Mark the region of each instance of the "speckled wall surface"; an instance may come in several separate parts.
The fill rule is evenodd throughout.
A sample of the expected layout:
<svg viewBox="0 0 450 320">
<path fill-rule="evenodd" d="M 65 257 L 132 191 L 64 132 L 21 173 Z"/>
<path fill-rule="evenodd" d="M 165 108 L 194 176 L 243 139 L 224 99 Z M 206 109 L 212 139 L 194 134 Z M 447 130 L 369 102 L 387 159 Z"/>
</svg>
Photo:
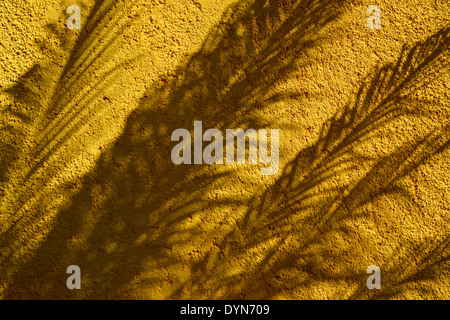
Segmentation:
<svg viewBox="0 0 450 320">
<path fill-rule="evenodd" d="M 0 297 L 4 299 L 450 299 L 449 87 L 450 4 L 443 0 L 374 1 L 356 0 L 186 0 L 118 1 L 2 0 L 0 6 Z M 274 175 L 260 175 L 261 164 L 173 164 L 171 133 L 181 127 L 193 132 L 194 121 L 202 121 L 204 129 L 279 129 L 279 172 Z M 73 3 L 81 7 L 81 30 L 68 30 L 66 8 Z M 81 290 L 68 290 L 66 268 L 72 264 L 81 268 Z M 381 289 L 368 290 L 366 268 L 372 264 L 381 267 Z M 381 29 L 368 29 L 366 7 L 377 4 L 381 10 Z"/>
</svg>

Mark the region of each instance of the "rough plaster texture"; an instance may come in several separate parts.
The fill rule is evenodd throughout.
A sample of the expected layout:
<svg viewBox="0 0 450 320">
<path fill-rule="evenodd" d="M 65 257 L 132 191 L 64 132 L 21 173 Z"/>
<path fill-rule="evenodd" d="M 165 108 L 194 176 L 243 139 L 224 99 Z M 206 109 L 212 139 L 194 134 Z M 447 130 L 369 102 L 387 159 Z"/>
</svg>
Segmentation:
<svg viewBox="0 0 450 320">
<path fill-rule="evenodd" d="M 219 0 L 89 1 L 5 0 L 0 5 L 0 297 L 6 299 L 204 299 L 421 299 L 450 298 L 449 89 L 449 62 L 450 26 L 448 1 L 430 0 L 367 1 L 363 0 Z M 203 121 L 203 128 L 276 128 L 280 130 L 280 170 L 276 176 L 260 176 L 260 165 L 174 165 L 170 159 L 172 131 L 180 127 L 192 130 L 195 119 Z M 82 8 L 82 30 L 67 30 L 65 8 L 75 2 Z M 82 270 L 82 290 L 66 289 L 66 267 L 77 264 Z M 366 8 L 374 3 L 381 8 L 381 30 L 368 30 Z M 367 290 L 368 265 L 381 266 L 382 289 Z"/>
</svg>

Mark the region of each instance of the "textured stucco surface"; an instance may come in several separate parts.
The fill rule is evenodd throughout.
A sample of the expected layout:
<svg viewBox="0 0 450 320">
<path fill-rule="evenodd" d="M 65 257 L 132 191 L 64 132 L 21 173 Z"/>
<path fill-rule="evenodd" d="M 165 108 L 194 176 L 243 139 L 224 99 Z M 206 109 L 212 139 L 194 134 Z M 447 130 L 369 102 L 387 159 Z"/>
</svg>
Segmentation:
<svg viewBox="0 0 450 320">
<path fill-rule="evenodd" d="M 450 4 L 441 0 L 376 1 L 250 0 L 61 1 L 57 0 L 3 0 L 0 5 L 0 297 L 4 299 L 374 299 L 450 299 L 450 207 L 449 178 L 450 105 L 449 88 Z M 280 171 L 275 176 L 261 176 L 260 165 L 174 165 L 171 160 L 171 133 L 178 128 L 193 129 L 194 120 L 203 120 L 203 128 L 280 129 Z M 76 2 L 82 11 L 82 30 L 68 30 L 66 7 Z M 368 291 L 366 268 L 371 265 L 381 266 L 382 289 Z M 82 275 L 82 290 L 67 290 L 68 265 L 79 265 Z M 368 5 L 380 6 L 382 29 L 370 31 L 366 25 Z"/>
</svg>

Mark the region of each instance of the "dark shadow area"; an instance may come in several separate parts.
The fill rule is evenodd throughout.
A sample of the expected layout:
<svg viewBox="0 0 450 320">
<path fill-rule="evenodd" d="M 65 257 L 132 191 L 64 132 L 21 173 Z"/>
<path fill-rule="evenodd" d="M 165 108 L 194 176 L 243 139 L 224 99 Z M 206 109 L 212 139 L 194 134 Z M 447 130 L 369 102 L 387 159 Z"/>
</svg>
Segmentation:
<svg viewBox="0 0 450 320">
<path fill-rule="evenodd" d="M 115 83 L 125 64 L 131 62 L 134 58 L 114 64 L 107 64 L 120 44 L 121 33 L 126 26 L 125 7 L 122 1 L 96 1 L 90 9 L 82 3 L 78 3 L 83 13 L 90 13 L 82 16 L 83 24 L 81 31 L 69 30 L 66 26 L 66 6 L 61 2 L 61 10 L 58 20 L 46 26 L 46 36 L 35 40 L 36 45 L 43 57 L 11 87 L 2 89 L 2 93 L 10 97 L 11 104 L 2 110 L 1 118 L 8 122 L 1 128 L 2 134 L 12 141 L 1 141 L 0 181 L 3 185 L 0 204 L 3 221 L 0 237 L 0 260 L 2 267 L 2 276 L 7 276 L 15 266 L 14 260 L 20 260 L 28 255 L 27 247 L 42 231 L 39 226 L 45 219 L 46 212 L 51 204 L 51 181 L 77 154 L 67 146 L 87 125 L 98 117 L 103 108 L 109 106 L 108 87 Z M 17 257 L 18 253 L 23 254 L 22 258 Z M 52 190 L 56 195 L 58 190 Z"/>
<path fill-rule="evenodd" d="M 226 299 L 269 299 L 279 297 L 316 298 L 315 291 L 328 286 L 335 295 L 327 297 L 333 299 L 391 298 L 403 292 L 407 282 L 418 282 L 412 289 L 426 297 L 427 293 L 439 297 L 439 293 L 427 292 L 419 286 L 421 280 L 441 280 L 448 276 L 449 255 L 448 236 L 441 239 L 428 239 L 422 243 L 391 237 L 385 230 L 391 228 L 383 218 L 389 215 L 376 203 L 402 202 L 414 208 L 411 192 L 402 185 L 401 181 L 434 157 L 448 150 L 450 142 L 449 107 L 433 101 L 411 99 L 418 83 L 443 80 L 429 78 L 433 71 L 438 70 L 449 56 L 450 28 L 446 27 L 427 39 L 411 47 L 404 47 L 396 62 L 379 68 L 362 84 L 355 100 L 323 126 L 321 135 L 315 144 L 303 150 L 285 167 L 282 175 L 270 189 L 261 196 L 256 194 L 246 215 L 220 243 L 217 250 L 209 252 L 203 261 L 193 266 L 190 278 L 173 298 L 181 297 L 184 288 L 194 296 L 207 295 L 207 291 L 223 290 Z M 360 147 L 390 132 L 384 130 L 401 118 L 417 122 L 425 117 L 436 121 L 428 130 L 417 132 L 418 136 L 405 136 L 401 143 L 388 140 L 384 154 L 374 156 L 370 153 L 365 154 Z M 382 290 L 368 290 L 366 286 L 366 267 L 372 264 L 375 253 L 389 252 L 389 246 L 398 246 L 398 250 L 379 261 L 382 272 Z M 376 232 L 386 232 L 386 243 L 377 243 Z M 357 226 L 368 225 L 374 228 L 372 236 L 367 236 L 368 231 Z M 405 211 L 405 217 L 412 214 Z"/>
<path fill-rule="evenodd" d="M 123 30 L 127 27 L 126 6 L 133 6 L 134 0 L 125 5 L 122 1 L 112 0 L 110 1 L 96 1 L 87 17 L 82 19 L 86 22 L 78 34 L 65 26 L 66 12 L 63 6 L 59 21 L 46 26 L 48 38 L 37 39 L 36 44 L 43 55 L 49 58 L 35 65 L 16 82 L 15 86 L 1 90 L 12 97 L 14 103 L 1 112 L 15 116 L 29 130 L 20 138 L 30 140 L 27 150 L 30 166 L 20 184 L 26 184 L 49 160 L 63 145 L 73 137 L 107 105 L 109 100 L 107 88 L 115 82 L 114 78 L 119 76 L 124 64 L 132 62 L 135 58 L 130 58 L 113 66 L 104 66 L 113 56 L 119 45 Z M 40 180 L 49 180 L 54 172 L 50 171 L 46 175 L 38 174 Z M 7 164 L 0 169 L 1 176 L 5 176 L 8 169 Z M 85 6 L 81 6 L 84 13 L 89 9 Z M 59 65 L 60 61 L 67 61 L 65 65 Z M 56 47 L 50 44 L 53 42 L 59 43 Z M 20 211 L 16 205 L 15 210 Z M 57 166 L 53 161 L 52 166 Z"/>
<path fill-rule="evenodd" d="M 240 1 L 226 10 L 219 25 L 209 33 L 201 48 L 171 75 L 157 80 L 141 100 L 138 107 L 129 117 L 123 133 L 115 143 L 103 152 L 94 169 L 84 177 L 82 189 L 72 198 L 71 205 L 61 210 L 50 233 L 29 262 L 22 264 L 14 274 L 5 294 L 5 298 L 123 298 L 137 296 L 169 296 L 168 292 L 139 292 L 148 288 L 163 288 L 163 283 L 171 283 L 173 288 L 182 287 L 185 280 L 178 275 L 183 273 L 194 282 L 189 267 L 200 253 L 198 244 L 211 239 L 202 232 L 202 226 L 210 217 L 211 209 L 232 205 L 247 206 L 231 196 L 218 200 L 208 198 L 208 191 L 236 181 L 235 172 L 213 166 L 197 165 L 174 165 L 171 160 L 171 148 L 176 144 L 170 141 L 172 132 L 181 127 L 192 131 L 194 120 L 203 120 L 203 128 L 217 128 L 223 132 L 226 128 L 270 128 L 271 123 L 261 121 L 259 115 L 277 102 L 300 97 L 300 93 L 281 91 L 275 86 L 293 75 L 306 58 L 303 54 L 308 48 L 320 45 L 325 38 L 321 31 L 326 25 L 338 17 L 346 1 L 283 0 L 279 1 Z M 83 290 L 71 291 L 65 289 L 66 267 L 73 264 L 80 266 L 83 273 Z M 59 134 L 52 124 L 44 123 L 42 129 L 50 132 L 50 140 Z M 80 74 L 77 62 L 81 58 L 74 54 L 75 58 L 68 61 L 74 66 L 66 68 Z M 73 122 L 71 112 L 60 116 L 63 123 Z M 37 150 L 45 148 L 50 155 L 52 150 L 42 141 Z M 30 171 L 32 175 L 43 162 L 39 161 Z M 49 110 L 58 114 L 58 106 Z M 8 241 L 8 235 L 2 237 L 2 242 Z M 92 94 L 99 94 L 95 85 Z M 86 39 L 92 38 L 86 29 Z M 39 159 L 46 160 L 44 153 Z M 63 75 L 72 73 L 64 70 Z M 223 231 L 218 230 L 218 238 Z"/>
</svg>

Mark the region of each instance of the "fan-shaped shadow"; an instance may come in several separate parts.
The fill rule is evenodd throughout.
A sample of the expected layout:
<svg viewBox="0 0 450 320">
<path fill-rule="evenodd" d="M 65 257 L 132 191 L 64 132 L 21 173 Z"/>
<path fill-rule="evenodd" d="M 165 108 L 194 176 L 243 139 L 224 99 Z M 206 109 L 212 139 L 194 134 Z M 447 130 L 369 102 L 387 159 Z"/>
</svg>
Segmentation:
<svg viewBox="0 0 450 320">
<path fill-rule="evenodd" d="M 448 150 L 450 141 L 449 110 L 443 101 L 415 101 L 411 98 L 418 85 L 443 79 L 431 77 L 440 68 L 448 68 L 446 62 L 450 41 L 450 31 L 448 27 L 410 48 L 404 47 L 395 64 L 389 64 L 377 69 L 360 88 L 355 102 L 350 104 L 323 126 L 321 135 L 313 145 L 301 151 L 284 169 L 282 175 L 272 187 L 262 195 L 255 195 L 245 217 L 237 222 L 235 228 L 210 252 L 192 267 L 189 279 L 173 297 L 181 297 L 184 288 L 199 297 L 209 292 L 224 292 L 224 297 L 233 299 L 308 298 L 326 298 L 325 292 L 333 292 L 327 298 L 385 298 L 404 293 L 405 283 L 426 278 L 436 281 L 443 281 L 449 256 L 448 237 L 419 243 L 407 238 L 397 238 L 389 234 L 389 225 L 385 202 L 412 207 L 406 213 L 421 209 L 415 208 L 411 193 L 402 181 L 435 157 Z M 403 121 L 407 120 L 420 125 L 423 119 L 429 119 L 429 123 L 410 135 L 402 134 L 402 139 L 387 140 L 382 152 L 371 152 L 373 145 Z M 375 262 L 381 266 L 383 277 L 383 288 L 380 292 L 368 290 L 366 286 L 366 268 Z M 420 295 L 422 288 L 409 288 Z M 384 240 L 376 233 L 386 233 Z M 392 246 L 403 249 L 391 251 Z M 442 230 L 446 225 L 436 224 Z"/>
<path fill-rule="evenodd" d="M 199 51 L 191 57 L 171 75 L 156 82 L 142 98 L 138 107 L 129 118 L 122 134 L 115 143 L 103 152 L 94 169 L 84 177 L 82 189 L 72 198 L 71 205 L 61 210 L 51 231 L 42 244 L 33 254 L 33 258 L 16 269 L 5 292 L 6 298 L 82 298 L 168 297 L 171 293 L 162 290 L 174 290 L 183 285 L 190 265 L 203 254 L 197 246 L 212 239 L 214 230 L 208 230 L 211 209 L 232 205 L 239 209 L 245 200 L 228 195 L 215 200 L 210 191 L 240 180 L 236 177 L 244 170 L 232 166 L 174 165 L 171 160 L 171 133 L 178 128 L 191 129 L 195 120 L 203 120 L 203 127 L 224 130 L 228 128 L 270 128 L 271 123 L 260 117 L 273 103 L 297 97 L 295 92 L 286 92 L 277 88 L 276 84 L 294 74 L 301 63 L 301 52 L 320 43 L 323 37 L 321 30 L 340 14 L 342 1 L 284 0 L 280 1 L 240 1 L 226 10 L 220 24 L 210 32 Z M 72 292 L 65 289 L 66 267 L 73 264 L 80 266 L 83 273 L 83 290 Z M 61 132 L 49 123 L 42 127 L 51 133 L 50 142 Z M 64 123 L 72 121 L 71 113 L 60 117 Z M 48 142 L 44 141 L 39 149 L 49 149 Z M 40 167 L 40 162 L 30 170 L 32 175 Z M 220 238 L 224 231 L 218 230 L 216 235 Z M 51 107 L 50 114 L 59 110 Z M 84 72 L 77 67 L 76 73 Z"/>
<path fill-rule="evenodd" d="M 26 260 L 29 256 L 35 241 L 46 234 L 41 227 L 48 223 L 47 217 L 56 200 L 51 193 L 62 195 L 63 190 L 55 188 L 54 181 L 70 162 L 78 156 L 79 140 L 87 126 L 99 118 L 104 108 L 109 105 L 111 92 L 126 63 L 131 63 L 134 58 L 128 58 L 124 61 L 110 62 L 112 55 L 120 44 L 121 32 L 126 26 L 124 4 L 119 1 L 110 1 L 96 1 L 91 8 L 80 4 L 84 13 L 90 12 L 81 31 L 68 30 L 65 25 L 66 14 L 63 0 L 58 22 L 46 25 L 47 37 L 35 39 L 37 46 L 45 58 L 38 62 L 11 87 L 2 88 L 2 94 L 9 96 L 10 105 L 1 110 L 1 118 L 8 124 L 1 128 L 2 134 L 10 140 L 1 142 L 0 180 L 2 183 L 0 203 L 1 218 L 0 239 L 0 260 L 2 267 L 2 274 L 7 278 L 12 274 L 16 261 Z M 67 184 L 61 188 L 68 188 Z M 61 61 L 67 62 L 61 65 Z"/>
</svg>

